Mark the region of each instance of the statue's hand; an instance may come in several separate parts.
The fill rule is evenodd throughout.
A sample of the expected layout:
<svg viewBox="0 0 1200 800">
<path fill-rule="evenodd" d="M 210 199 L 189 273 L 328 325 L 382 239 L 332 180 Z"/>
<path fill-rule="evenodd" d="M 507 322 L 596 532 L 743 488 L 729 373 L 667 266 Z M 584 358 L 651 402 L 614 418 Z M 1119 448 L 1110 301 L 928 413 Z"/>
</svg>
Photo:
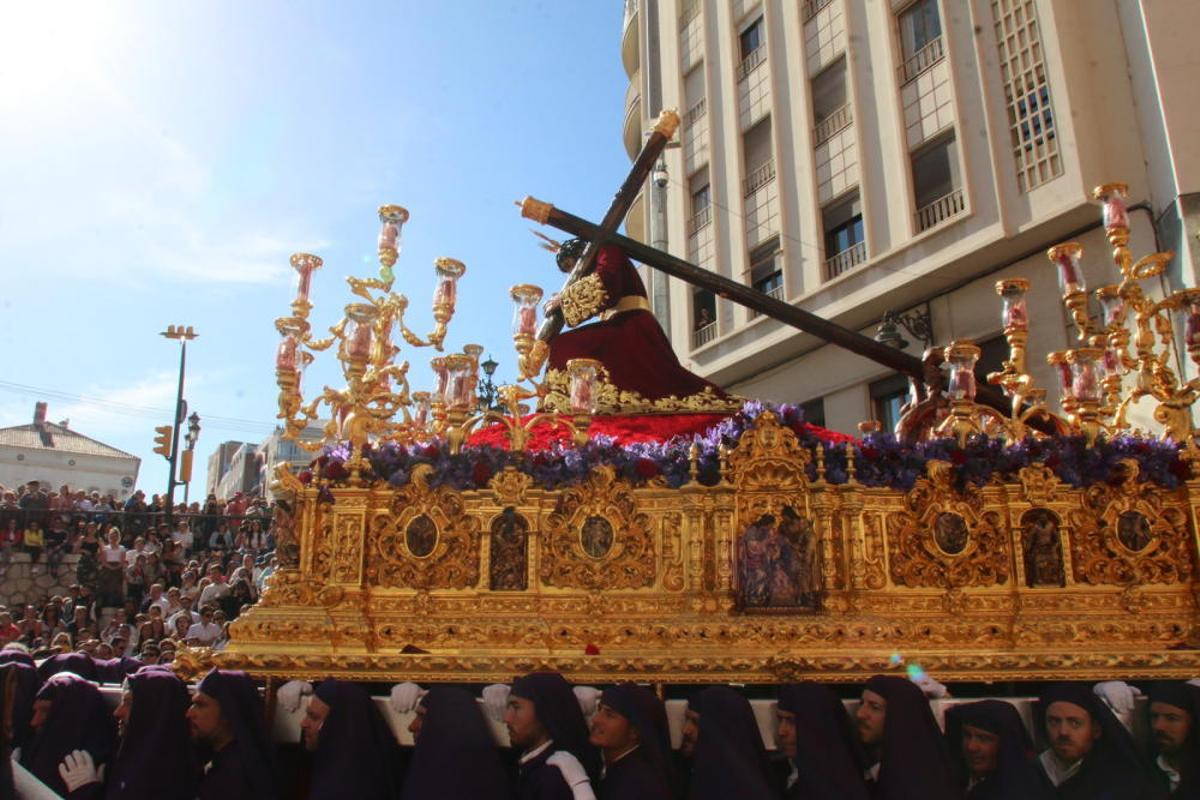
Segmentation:
<svg viewBox="0 0 1200 800">
<path fill-rule="evenodd" d="M 553 293 L 543 305 L 543 314 L 548 315 L 561 308 L 561 297 L 559 293 Z"/>
</svg>

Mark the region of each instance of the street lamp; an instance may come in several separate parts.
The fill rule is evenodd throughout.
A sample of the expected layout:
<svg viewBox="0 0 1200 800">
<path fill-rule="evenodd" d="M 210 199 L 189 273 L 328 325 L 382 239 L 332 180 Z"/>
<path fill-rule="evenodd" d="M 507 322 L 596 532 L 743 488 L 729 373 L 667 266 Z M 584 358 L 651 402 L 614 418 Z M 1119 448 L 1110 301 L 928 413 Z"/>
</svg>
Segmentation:
<svg viewBox="0 0 1200 800">
<path fill-rule="evenodd" d="M 907 348 L 909 343 L 900 332 L 900 327 L 920 340 L 925 347 L 932 344 L 933 338 L 930 312 L 927 305 L 923 308 L 918 308 L 902 314 L 889 310 L 885 311 L 875 336 L 875 341 L 903 350 Z"/>
<path fill-rule="evenodd" d="M 186 449 L 183 454 L 183 460 L 180 471 L 180 480 L 184 485 L 184 505 L 188 502 L 193 463 L 193 452 L 197 443 L 201 428 L 199 414 L 193 411 L 188 418 L 188 432 L 185 438 L 186 444 Z"/>
<path fill-rule="evenodd" d="M 477 391 L 479 408 L 484 411 L 491 410 L 496 407 L 498 396 L 498 390 L 493 381 L 494 374 L 499 364 L 489 355 L 488 359 L 479 364 L 486 377 L 480 383 Z"/>
<path fill-rule="evenodd" d="M 183 397 L 187 342 L 198 337 L 192 326 L 169 325 L 166 330 L 160 333 L 163 337 L 179 341 L 181 348 L 176 407 L 173 421 L 169 463 L 169 471 L 166 508 L 167 524 L 174 524 L 174 490 L 177 483 L 186 483 L 176 480 L 176 469 L 181 449 L 179 439 L 180 427 L 187 411 Z"/>
</svg>

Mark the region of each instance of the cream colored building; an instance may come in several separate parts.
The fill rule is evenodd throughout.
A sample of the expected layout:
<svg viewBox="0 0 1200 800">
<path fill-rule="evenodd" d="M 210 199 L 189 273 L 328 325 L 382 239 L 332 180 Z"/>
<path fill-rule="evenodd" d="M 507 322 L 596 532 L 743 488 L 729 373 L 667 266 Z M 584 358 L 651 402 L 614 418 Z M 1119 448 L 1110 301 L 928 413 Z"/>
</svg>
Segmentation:
<svg viewBox="0 0 1200 800">
<path fill-rule="evenodd" d="M 1068 239 L 1082 242 L 1089 289 L 1116 280 L 1091 187 L 1120 179 L 1130 185 L 1132 247 L 1137 256 L 1157 249 L 1178 251 L 1162 287 L 1197 286 L 1200 155 L 1195 136 L 1200 116 L 1196 47 L 1188 40 L 1200 26 L 1200 3 L 1160 0 L 626 0 L 622 58 L 630 83 L 625 102 L 624 142 L 632 159 L 658 110 L 675 106 L 682 116 L 679 147 L 666 152 L 667 186 L 647 188 L 627 219 L 630 235 L 871 336 L 885 312 L 928 311 L 935 343 L 966 337 L 979 343 L 994 366 L 1004 354 L 996 280 L 1017 275 L 1030 279 L 1031 360 L 1039 385 L 1054 386 L 1042 354 L 1074 345 L 1045 248 Z M 684 364 L 739 394 L 808 404 L 813 417 L 846 432 L 868 417 L 890 420 L 905 382 L 884 368 L 677 280 L 649 275 L 652 302 Z M 924 345 L 902 328 L 910 353 L 919 356 Z"/>
</svg>

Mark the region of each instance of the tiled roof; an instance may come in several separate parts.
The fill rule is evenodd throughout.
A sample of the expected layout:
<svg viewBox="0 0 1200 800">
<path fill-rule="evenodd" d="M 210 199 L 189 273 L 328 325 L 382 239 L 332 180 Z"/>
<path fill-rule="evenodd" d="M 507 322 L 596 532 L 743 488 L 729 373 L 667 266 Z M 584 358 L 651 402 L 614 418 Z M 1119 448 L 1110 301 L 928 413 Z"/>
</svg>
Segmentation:
<svg viewBox="0 0 1200 800">
<path fill-rule="evenodd" d="M 89 438 L 65 427 L 52 423 L 45 423 L 43 433 L 33 424 L 29 424 L 5 428 L 0 428 L 0 446 L 5 446 L 89 455 L 123 458 L 136 458 L 131 454 Z"/>
</svg>

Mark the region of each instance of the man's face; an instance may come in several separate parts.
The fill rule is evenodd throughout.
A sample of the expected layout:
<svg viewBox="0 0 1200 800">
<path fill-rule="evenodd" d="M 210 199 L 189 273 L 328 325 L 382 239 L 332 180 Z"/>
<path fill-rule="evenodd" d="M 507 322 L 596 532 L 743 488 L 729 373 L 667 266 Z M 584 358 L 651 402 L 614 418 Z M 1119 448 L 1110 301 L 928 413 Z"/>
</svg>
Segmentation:
<svg viewBox="0 0 1200 800">
<path fill-rule="evenodd" d="M 213 743 L 228 737 L 228 726 L 222 715 L 220 706 L 216 699 L 197 690 L 193 695 L 192 702 L 186 713 L 186 718 L 189 724 L 189 731 L 193 741 L 200 743 Z"/>
<path fill-rule="evenodd" d="M 690 709 L 686 711 L 681 733 L 681 741 L 680 750 L 683 756 L 690 758 L 694 755 L 700 734 L 700 714 Z"/>
<path fill-rule="evenodd" d="M 301 722 L 302 739 L 305 749 L 310 752 L 315 752 L 318 746 L 320 731 L 330 711 L 330 706 L 314 694 L 310 699 L 305 715 Z"/>
<path fill-rule="evenodd" d="M 776 739 L 779 746 L 789 759 L 794 759 L 797 753 L 796 715 L 792 712 L 776 709 L 778 723 Z"/>
<path fill-rule="evenodd" d="M 1153 702 L 1150 706 L 1150 724 L 1155 746 L 1158 752 L 1168 755 L 1173 755 L 1180 752 L 1192 729 L 1194 722 L 1190 713 L 1184 709 L 1164 702 Z"/>
<path fill-rule="evenodd" d="M 1095 723 L 1087 710 L 1075 704 L 1063 701 L 1050 703 L 1046 713 L 1046 735 L 1054 752 L 1059 759 L 1068 763 L 1076 762 L 1086 756 L 1092 749 L 1096 740 L 1100 739 L 1101 727 Z"/>
<path fill-rule="evenodd" d="M 861 742 L 868 747 L 878 746 L 882 741 L 885 727 L 887 702 L 885 698 L 877 693 L 870 690 L 864 690 L 861 699 L 861 703 L 855 714 L 857 731 Z"/>
<path fill-rule="evenodd" d="M 975 726 L 964 724 L 962 730 L 962 739 L 961 744 L 963 756 L 971 775 L 976 778 L 993 773 L 998 768 L 998 755 L 1000 740 L 998 735 Z"/>
<path fill-rule="evenodd" d="M 521 750 L 528 750 L 544 742 L 548 737 L 546 730 L 537 718 L 535 704 L 530 700 L 510 694 L 504 716 L 504 722 L 507 728 L 510 741 L 513 746 Z"/>
<path fill-rule="evenodd" d="M 628 750 L 638 744 L 638 733 L 627 718 L 606 705 L 600 704 L 591 722 L 589 740 L 591 744 L 611 754 L 619 754 Z"/>
<path fill-rule="evenodd" d="M 113 712 L 113 716 L 117 721 L 119 735 L 123 737 L 127 729 L 133 699 L 131 690 L 127 688 L 122 691 L 120 702 Z"/>
<path fill-rule="evenodd" d="M 33 702 L 33 711 L 30 723 L 31 727 L 36 730 L 40 728 L 46 721 L 50 713 L 52 706 L 52 701 L 43 699 L 38 699 Z"/>
<path fill-rule="evenodd" d="M 412 736 L 415 744 L 419 739 L 428 710 L 424 705 L 418 705 L 407 729 Z"/>
</svg>

